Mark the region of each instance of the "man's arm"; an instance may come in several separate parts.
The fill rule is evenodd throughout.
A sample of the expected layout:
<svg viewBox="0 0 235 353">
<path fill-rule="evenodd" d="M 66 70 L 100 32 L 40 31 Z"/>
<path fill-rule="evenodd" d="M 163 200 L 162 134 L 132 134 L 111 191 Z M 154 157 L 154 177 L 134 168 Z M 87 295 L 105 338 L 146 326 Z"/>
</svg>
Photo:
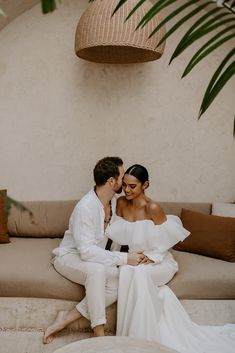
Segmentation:
<svg viewBox="0 0 235 353">
<path fill-rule="evenodd" d="M 132 253 L 132 254 L 123 253 L 116 251 L 113 252 L 103 249 L 95 244 L 97 241 L 95 237 L 95 227 L 90 210 L 83 206 L 77 208 L 74 213 L 72 229 L 75 242 L 80 255 L 82 260 L 86 261 L 102 263 L 102 264 L 110 266 L 115 266 L 128 264 L 132 265 L 136 265 L 140 262 L 143 257 L 143 254 Z"/>
</svg>

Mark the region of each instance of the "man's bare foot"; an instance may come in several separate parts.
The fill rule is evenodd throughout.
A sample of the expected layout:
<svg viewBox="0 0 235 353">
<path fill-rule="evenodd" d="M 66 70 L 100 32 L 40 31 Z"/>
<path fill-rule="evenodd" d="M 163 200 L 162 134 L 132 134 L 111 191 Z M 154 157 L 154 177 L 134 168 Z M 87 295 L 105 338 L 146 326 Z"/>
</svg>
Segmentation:
<svg viewBox="0 0 235 353">
<path fill-rule="evenodd" d="M 68 312 L 69 311 L 59 311 L 55 320 L 46 330 L 44 334 L 43 341 L 44 344 L 47 344 L 52 342 L 54 338 L 54 334 L 62 330 L 67 324 L 65 318 L 65 317 Z"/>
<path fill-rule="evenodd" d="M 101 337 L 105 335 L 104 330 L 104 325 L 99 325 L 95 327 L 94 326 L 93 331 L 94 337 Z"/>
<path fill-rule="evenodd" d="M 51 343 L 54 337 L 54 334 L 60 331 L 68 325 L 73 322 L 81 318 L 82 316 L 79 311 L 75 308 L 69 311 L 59 311 L 59 312 L 55 320 L 46 330 L 44 334 L 43 341 L 46 344 Z"/>
</svg>

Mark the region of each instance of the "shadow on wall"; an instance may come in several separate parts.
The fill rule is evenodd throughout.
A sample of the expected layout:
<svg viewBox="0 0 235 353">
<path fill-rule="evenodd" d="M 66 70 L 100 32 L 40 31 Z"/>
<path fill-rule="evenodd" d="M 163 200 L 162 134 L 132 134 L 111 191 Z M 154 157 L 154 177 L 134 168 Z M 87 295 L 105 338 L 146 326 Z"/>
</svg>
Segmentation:
<svg viewBox="0 0 235 353">
<path fill-rule="evenodd" d="M 135 97 L 143 97 L 146 90 L 146 86 L 143 82 L 152 84 L 151 83 L 153 76 L 153 64 L 154 66 L 154 75 L 155 79 L 154 88 L 155 91 L 161 90 L 161 79 L 164 79 L 164 71 L 161 66 L 162 62 L 154 63 L 130 64 L 126 65 L 120 64 L 99 64 L 87 62 L 79 58 L 75 70 L 76 80 L 74 80 L 76 93 L 85 97 L 90 97 L 93 105 L 94 103 L 93 98 L 99 102 L 108 103 L 107 99 L 112 99 L 112 104 L 120 104 L 120 100 L 117 98 L 121 97 L 128 105 L 128 102 L 131 98 L 132 92 L 134 92 Z"/>
</svg>

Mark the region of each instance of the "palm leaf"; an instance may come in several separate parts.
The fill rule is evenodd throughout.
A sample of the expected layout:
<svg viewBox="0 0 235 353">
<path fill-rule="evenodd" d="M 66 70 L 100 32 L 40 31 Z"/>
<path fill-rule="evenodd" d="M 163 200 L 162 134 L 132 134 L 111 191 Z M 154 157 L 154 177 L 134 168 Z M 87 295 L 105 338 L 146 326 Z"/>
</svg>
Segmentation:
<svg viewBox="0 0 235 353">
<path fill-rule="evenodd" d="M 191 35 L 184 44 L 184 49 L 188 48 L 188 47 L 199 39 L 213 31 L 217 30 L 220 27 L 231 22 L 234 22 L 235 24 L 235 18 L 226 18 L 228 19 L 224 19 L 215 24 L 210 26 L 206 25 L 206 24 L 202 26 L 193 33 Z"/>
<path fill-rule="evenodd" d="M 235 48 L 233 48 L 227 55 L 221 63 L 212 77 L 212 78 L 209 83 L 206 91 L 205 94 L 206 95 L 210 92 L 212 88 L 215 83 L 217 78 L 222 71 L 225 66 L 229 61 L 235 54 Z"/>
<path fill-rule="evenodd" d="M 171 63 L 173 59 L 174 59 L 182 53 L 187 47 L 188 39 L 190 36 L 196 29 L 197 28 L 211 16 L 215 14 L 216 12 L 220 11 L 220 8 L 217 7 L 206 14 L 197 20 L 189 29 L 182 38 L 178 44 L 176 48 L 171 57 L 170 62 Z M 207 26 L 221 18 L 225 16 L 231 15 L 228 13 L 222 13 L 217 16 L 206 22 L 206 26 Z"/>
<path fill-rule="evenodd" d="M 233 48 L 227 55 L 221 63 L 212 77 L 207 88 L 202 101 L 199 114 L 199 119 L 201 116 L 207 109 L 220 91 L 228 81 L 235 73 L 235 61 L 232 62 L 226 70 L 225 70 L 223 74 L 222 72 L 226 65 L 235 54 L 235 48 Z"/>
<path fill-rule="evenodd" d="M 235 117 L 234 115 L 234 121 L 233 132 L 233 136 L 235 139 Z"/>
<path fill-rule="evenodd" d="M 168 6 L 169 4 L 169 2 L 175 2 L 179 0 L 158 0 L 158 2 L 153 5 L 146 13 L 138 24 L 136 28 L 137 29 L 142 26 L 142 27 L 148 22 L 162 10 L 163 8 Z M 132 16 L 136 10 L 135 9 L 135 8 L 131 10 L 131 11 L 127 17 L 128 18 L 130 18 L 131 14 Z M 147 0 L 144 0 L 143 3 L 146 1 Z M 113 10 L 116 11 L 116 10 L 117 9 Z"/>
<path fill-rule="evenodd" d="M 159 46 L 171 35 L 184 23 L 199 12 L 210 4 L 211 4 L 211 1 L 208 2 L 203 4 L 196 9 L 195 9 L 188 14 L 179 21 L 169 30 L 166 33 L 159 42 L 157 46 L 157 47 Z M 157 27 L 159 27 L 159 29 L 162 25 L 162 21 L 154 30 L 150 35 L 149 38 L 158 30 Z"/>
<path fill-rule="evenodd" d="M 135 11 L 146 1 L 144 0 L 140 0 L 137 4 L 129 14 L 125 20 L 126 21 L 130 18 Z"/>
<path fill-rule="evenodd" d="M 158 0 L 150 9 L 145 15 L 139 23 L 137 27 L 135 28 L 137 29 L 142 26 L 142 27 L 145 25 L 155 16 L 164 8 L 179 0 Z"/>
<path fill-rule="evenodd" d="M 117 11 L 118 11 L 119 8 L 129 0 L 120 0 L 115 9 L 114 10 L 112 15 Z"/>
<path fill-rule="evenodd" d="M 218 94 L 224 86 L 230 79 L 234 74 L 235 76 L 235 61 L 233 61 L 227 68 L 221 76 L 217 81 L 210 93 L 206 96 L 204 96 L 200 109 L 199 118 L 200 118 L 202 114 L 206 111 Z"/>
<path fill-rule="evenodd" d="M 223 44 L 233 38 L 235 38 L 235 33 L 233 33 L 223 38 L 212 45 L 211 44 L 215 41 L 221 36 L 227 32 L 233 29 L 235 29 L 235 23 L 234 25 L 227 28 L 217 34 L 213 37 L 204 45 L 200 48 L 192 58 L 186 68 L 182 76 L 182 78 L 186 76 L 193 68 L 196 65 L 204 58 Z"/>
<path fill-rule="evenodd" d="M 150 35 L 149 38 L 157 32 L 161 27 L 172 19 L 188 7 L 194 5 L 194 3 L 199 1 L 201 0 L 191 0 L 174 11 L 162 21 L 161 22 L 153 31 Z M 194 14 L 198 13 L 198 9 L 195 10 L 197 10 Z"/>
</svg>

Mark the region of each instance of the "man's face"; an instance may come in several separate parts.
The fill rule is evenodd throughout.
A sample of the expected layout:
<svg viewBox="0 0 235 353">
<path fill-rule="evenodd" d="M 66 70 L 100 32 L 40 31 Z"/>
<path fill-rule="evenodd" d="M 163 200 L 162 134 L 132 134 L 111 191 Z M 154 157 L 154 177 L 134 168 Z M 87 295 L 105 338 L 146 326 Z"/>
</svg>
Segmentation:
<svg viewBox="0 0 235 353">
<path fill-rule="evenodd" d="M 120 194 L 122 191 L 122 182 L 124 175 L 124 170 L 123 166 L 120 166 L 118 167 L 119 171 L 119 176 L 115 179 L 115 183 L 113 189 L 116 192 L 114 193 Z"/>
</svg>

